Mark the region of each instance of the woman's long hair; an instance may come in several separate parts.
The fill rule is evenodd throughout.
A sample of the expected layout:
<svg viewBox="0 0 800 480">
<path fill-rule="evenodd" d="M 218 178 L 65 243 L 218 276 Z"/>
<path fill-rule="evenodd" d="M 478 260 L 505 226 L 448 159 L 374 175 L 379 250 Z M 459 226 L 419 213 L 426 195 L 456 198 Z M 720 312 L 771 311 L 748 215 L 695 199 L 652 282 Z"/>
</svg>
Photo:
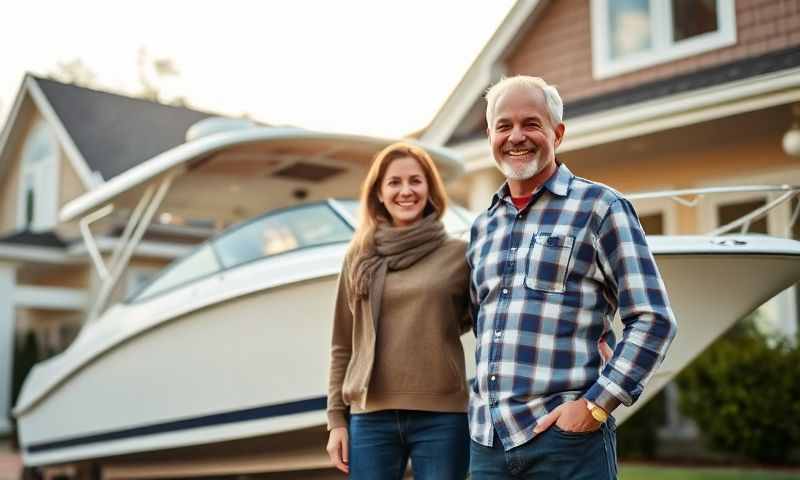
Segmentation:
<svg viewBox="0 0 800 480">
<path fill-rule="evenodd" d="M 382 222 L 391 223 L 391 217 L 388 211 L 378 198 L 378 191 L 387 169 L 391 162 L 399 158 L 408 157 L 414 158 L 420 165 L 425 175 L 428 186 L 428 202 L 423 211 L 423 215 L 435 214 L 437 219 L 441 218 L 445 211 L 447 204 L 447 197 L 443 182 L 435 165 L 429 154 L 421 148 L 405 142 L 400 142 L 389 145 L 377 154 L 362 184 L 360 196 L 360 219 L 352 240 L 350 248 L 355 252 L 356 259 L 370 249 L 374 233 L 377 225 Z"/>
</svg>

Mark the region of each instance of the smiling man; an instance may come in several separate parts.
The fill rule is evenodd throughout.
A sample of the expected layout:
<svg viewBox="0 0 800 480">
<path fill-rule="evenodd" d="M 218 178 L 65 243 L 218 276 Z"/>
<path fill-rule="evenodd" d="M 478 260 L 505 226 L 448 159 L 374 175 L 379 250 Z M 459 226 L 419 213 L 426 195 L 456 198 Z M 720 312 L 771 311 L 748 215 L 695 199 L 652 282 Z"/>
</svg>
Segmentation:
<svg viewBox="0 0 800 480">
<path fill-rule="evenodd" d="M 502 80 L 488 91 L 486 116 L 492 153 L 507 182 L 493 195 L 490 207 L 473 224 L 466 258 L 472 270 L 470 284 L 476 340 L 477 371 L 470 398 L 471 476 L 473 480 L 516 478 L 616 479 L 616 445 L 614 421 L 610 414 L 619 404 L 630 405 L 640 396 L 648 378 L 660 364 L 677 329 L 663 283 L 632 205 L 618 193 L 606 186 L 576 176 L 556 159 L 555 151 L 564 138 L 563 103 L 556 89 L 538 77 L 518 76 Z M 608 333 L 617 310 L 624 326 L 623 335 L 607 363 L 603 358 L 600 340 Z"/>
</svg>

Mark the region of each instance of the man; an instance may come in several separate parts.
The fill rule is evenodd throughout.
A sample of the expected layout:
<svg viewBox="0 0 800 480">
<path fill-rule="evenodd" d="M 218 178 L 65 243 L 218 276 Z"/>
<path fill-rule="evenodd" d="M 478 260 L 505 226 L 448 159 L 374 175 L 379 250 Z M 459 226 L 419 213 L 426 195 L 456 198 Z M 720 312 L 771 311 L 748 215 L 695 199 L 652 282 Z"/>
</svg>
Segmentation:
<svg viewBox="0 0 800 480">
<path fill-rule="evenodd" d="M 663 284 L 635 212 L 629 202 L 609 187 L 577 177 L 556 160 L 555 151 L 564 136 L 563 105 L 557 90 L 539 78 L 522 76 L 503 79 L 488 91 L 486 116 L 492 153 L 507 181 L 493 196 L 490 207 L 472 225 L 467 260 L 472 270 L 470 285 L 475 323 L 477 371 L 470 397 L 471 479 L 529 478 L 616 479 L 616 438 L 611 412 L 620 404 L 630 405 L 639 397 L 648 378 L 656 370 L 675 334 L 676 325 Z M 618 309 L 625 328 L 609 362 L 604 361 L 599 349 Z"/>
</svg>

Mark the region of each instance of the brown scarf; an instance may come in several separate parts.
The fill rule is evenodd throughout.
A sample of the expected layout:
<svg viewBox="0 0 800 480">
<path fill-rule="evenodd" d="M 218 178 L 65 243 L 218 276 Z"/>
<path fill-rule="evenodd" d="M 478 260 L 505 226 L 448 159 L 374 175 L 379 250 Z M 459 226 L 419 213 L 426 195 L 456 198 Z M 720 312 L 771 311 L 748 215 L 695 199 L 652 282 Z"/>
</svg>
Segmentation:
<svg viewBox="0 0 800 480">
<path fill-rule="evenodd" d="M 431 214 L 409 227 L 393 227 L 385 223 L 378 223 L 372 240 L 353 265 L 354 304 L 368 299 L 371 306 L 373 321 L 377 327 L 386 274 L 388 270 L 402 270 L 409 267 L 439 247 L 448 236 L 441 221 Z"/>
</svg>

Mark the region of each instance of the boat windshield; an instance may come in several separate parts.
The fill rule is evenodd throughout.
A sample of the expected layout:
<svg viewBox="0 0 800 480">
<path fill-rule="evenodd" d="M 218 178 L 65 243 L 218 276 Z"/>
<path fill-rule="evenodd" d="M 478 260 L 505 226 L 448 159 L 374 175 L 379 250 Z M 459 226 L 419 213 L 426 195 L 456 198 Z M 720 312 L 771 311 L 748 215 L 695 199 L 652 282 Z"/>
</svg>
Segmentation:
<svg viewBox="0 0 800 480">
<path fill-rule="evenodd" d="M 354 230 L 341 215 L 331 207 L 331 203 L 346 216 L 357 219 L 359 202 L 352 200 L 337 200 L 328 202 L 305 205 L 271 212 L 248 222 L 237 225 L 227 230 L 166 267 L 153 281 L 128 298 L 129 302 L 141 301 L 218 272 L 266 257 L 307 247 L 350 241 Z M 450 206 L 442 219 L 448 232 L 457 235 L 468 230 L 472 219 L 468 211 L 458 206 Z"/>
<path fill-rule="evenodd" d="M 448 207 L 442 220 L 446 229 L 450 234 L 457 235 L 468 231 L 474 218 L 474 214 L 462 207 L 451 203 Z M 345 208 L 352 218 L 357 220 L 359 216 L 359 208 L 360 202 L 348 199 L 349 200 L 336 200 L 337 204 Z"/>
<path fill-rule="evenodd" d="M 187 256 L 175 261 L 149 284 L 127 300 L 138 301 L 149 298 L 200 278 L 262 258 L 303 248 L 325 244 L 349 241 L 352 236 L 352 228 L 326 203 L 307 205 L 271 212 L 248 222 L 235 226 L 196 249 Z"/>
</svg>

